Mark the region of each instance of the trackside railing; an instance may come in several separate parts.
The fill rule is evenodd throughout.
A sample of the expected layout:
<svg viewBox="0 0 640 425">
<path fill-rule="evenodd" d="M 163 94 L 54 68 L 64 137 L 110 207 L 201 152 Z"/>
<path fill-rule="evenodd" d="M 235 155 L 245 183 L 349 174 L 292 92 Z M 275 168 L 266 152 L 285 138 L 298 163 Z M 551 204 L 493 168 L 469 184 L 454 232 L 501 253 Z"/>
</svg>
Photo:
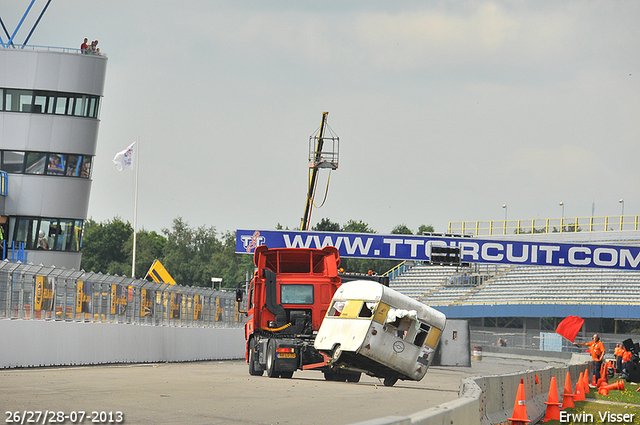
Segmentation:
<svg viewBox="0 0 640 425">
<path fill-rule="evenodd" d="M 487 235 L 525 234 L 540 233 L 559 233 L 605 231 L 640 230 L 640 216 L 634 215 L 569 217 L 540 219 L 473 221 L 464 221 L 450 222 L 448 228 L 449 233 L 480 236 Z"/>
<path fill-rule="evenodd" d="M 86 322 L 123 323 L 142 325 L 188 327 L 243 327 L 246 308 L 244 303 L 238 303 L 233 293 L 208 288 L 161 284 L 138 279 L 81 271 L 61 269 L 39 265 L 30 265 L 5 260 L 0 263 L 0 319 L 44 320 Z"/>
</svg>

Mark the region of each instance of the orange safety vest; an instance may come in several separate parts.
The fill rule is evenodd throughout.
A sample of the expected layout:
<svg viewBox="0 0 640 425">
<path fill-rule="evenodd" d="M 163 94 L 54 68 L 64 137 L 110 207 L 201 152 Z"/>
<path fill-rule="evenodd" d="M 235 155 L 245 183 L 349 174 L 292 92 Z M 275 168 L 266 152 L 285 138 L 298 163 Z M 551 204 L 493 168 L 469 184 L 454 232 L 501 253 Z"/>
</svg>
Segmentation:
<svg viewBox="0 0 640 425">
<path fill-rule="evenodd" d="M 632 352 L 625 350 L 623 356 L 622 355 L 623 361 L 623 362 L 627 362 L 631 360 L 632 356 Z"/>
<path fill-rule="evenodd" d="M 590 350 L 592 358 L 595 361 L 600 361 L 603 359 L 605 350 L 604 345 L 601 340 L 596 342 L 593 342 L 589 343 Z"/>
</svg>

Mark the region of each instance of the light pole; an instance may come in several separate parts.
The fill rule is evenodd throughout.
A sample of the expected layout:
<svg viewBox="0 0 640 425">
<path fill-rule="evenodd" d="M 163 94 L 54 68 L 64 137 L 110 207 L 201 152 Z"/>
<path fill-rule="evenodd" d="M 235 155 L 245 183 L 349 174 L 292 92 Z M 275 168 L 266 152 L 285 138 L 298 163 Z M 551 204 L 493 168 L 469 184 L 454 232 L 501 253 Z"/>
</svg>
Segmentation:
<svg viewBox="0 0 640 425">
<path fill-rule="evenodd" d="M 620 198 L 619 203 L 621 203 L 621 216 L 625 215 L 624 214 L 624 201 L 625 200 L 621 199 Z"/>
<path fill-rule="evenodd" d="M 561 208 L 561 227 L 560 232 L 563 232 L 564 230 L 563 222 L 564 220 L 564 203 L 562 202 L 560 202 L 559 205 Z"/>
<path fill-rule="evenodd" d="M 507 213 L 508 209 L 506 204 L 503 204 L 502 207 L 505 211 L 504 225 L 503 230 L 503 234 L 506 234 L 507 218 Z"/>
<path fill-rule="evenodd" d="M 620 230 L 623 230 L 623 225 L 624 207 L 624 200 L 620 198 L 619 203 L 621 203 L 621 209 L 620 226 Z"/>
</svg>

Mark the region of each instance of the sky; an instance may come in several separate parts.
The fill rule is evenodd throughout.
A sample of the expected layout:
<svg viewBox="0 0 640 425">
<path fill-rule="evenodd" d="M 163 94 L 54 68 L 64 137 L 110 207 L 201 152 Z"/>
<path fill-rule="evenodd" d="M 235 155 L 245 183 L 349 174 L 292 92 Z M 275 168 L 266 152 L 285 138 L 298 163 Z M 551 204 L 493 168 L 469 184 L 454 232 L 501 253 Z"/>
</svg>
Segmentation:
<svg viewBox="0 0 640 425">
<path fill-rule="evenodd" d="M 606 1 L 285 1 L 55 0 L 50 5 L 28 44 L 79 48 L 84 37 L 97 40 L 108 61 L 88 216 L 99 222 L 117 217 L 134 222 L 135 172 L 115 170 L 114 155 L 139 139 L 139 186 L 137 228 L 161 232 L 180 216 L 192 227 L 213 226 L 220 232 L 248 229 L 298 228 L 304 211 L 308 184 L 309 137 L 319 129 L 323 112 L 328 110 L 328 125 L 340 139 L 339 169 L 320 172 L 316 203 L 320 206 L 330 177 L 326 202 L 312 213 L 311 226 L 325 217 L 340 224 L 359 219 L 381 234 L 388 233 L 400 223 L 415 231 L 422 224 L 433 225 L 436 231 L 446 231 L 449 221 L 524 219 L 618 215 L 640 215 L 640 1 Z M 30 2 L 23 0 L 3 0 L 0 6 L 0 16 L 11 33 Z M 16 39 L 20 44 L 47 1 L 37 0 Z"/>
</svg>

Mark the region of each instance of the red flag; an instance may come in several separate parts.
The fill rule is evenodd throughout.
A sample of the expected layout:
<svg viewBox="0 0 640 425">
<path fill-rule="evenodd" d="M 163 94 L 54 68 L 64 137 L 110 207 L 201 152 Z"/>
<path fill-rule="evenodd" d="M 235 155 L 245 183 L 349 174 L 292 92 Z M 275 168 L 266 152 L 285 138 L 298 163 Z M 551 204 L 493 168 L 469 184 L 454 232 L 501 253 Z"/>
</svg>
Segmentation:
<svg viewBox="0 0 640 425">
<path fill-rule="evenodd" d="M 573 342 L 584 323 L 584 319 L 577 316 L 568 316 L 559 323 L 555 332 L 572 342 Z"/>
</svg>

